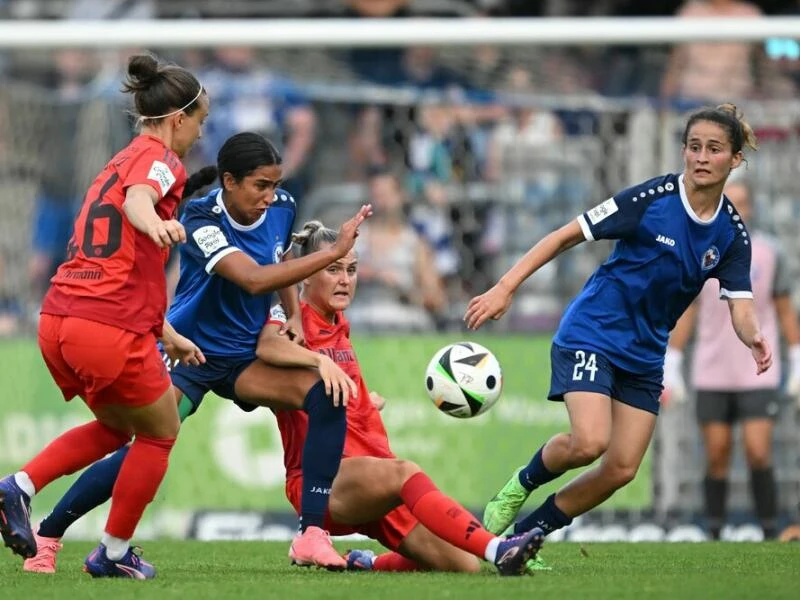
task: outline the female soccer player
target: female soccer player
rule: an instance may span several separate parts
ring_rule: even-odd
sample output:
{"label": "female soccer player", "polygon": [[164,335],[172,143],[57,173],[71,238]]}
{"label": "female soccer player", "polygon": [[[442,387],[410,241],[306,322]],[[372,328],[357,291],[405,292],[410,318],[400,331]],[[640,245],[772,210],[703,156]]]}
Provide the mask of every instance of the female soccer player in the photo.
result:
{"label": "female soccer player", "polygon": [[[704,493],[708,529],[713,539],[719,539],[724,521],[734,423],[741,420],[745,452],[750,471],[750,487],[756,510],[765,538],[770,539],[777,537],[777,488],[771,460],[773,421],[778,415],[781,371],[779,362],[766,376],[759,378],[748,368],[749,356],[745,348],[735,342],[735,333],[727,322],[727,311],[716,299],[716,286],[706,285],[697,299],[678,321],[671,335],[665,361],[664,392],[670,402],[682,402],[686,392],[681,369],[684,348],[696,326],[697,332],[692,364],[692,381],[696,394],[697,417],[702,429],[707,461]],[[791,284],[784,255],[774,240],[755,231],[751,238],[753,261],[751,272],[756,309],[766,338],[773,348],[780,343],[779,331],[783,333],[789,352],[787,390],[795,395],[800,391],[800,326],[790,298]],[[725,193],[745,224],[749,226],[753,210],[749,185],[742,180],[726,185]]]}
{"label": "female soccer player", "polygon": [[[332,358],[359,387],[347,408],[347,435],[343,458],[330,491],[330,503],[325,527],[335,534],[362,533],[380,541],[392,551],[373,560],[369,553],[361,551],[350,553],[350,566],[392,571],[427,569],[473,572],[479,569],[477,557],[492,562],[502,575],[518,575],[524,572],[528,560],[536,555],[544,536],[539,528],[504,540],[484,530],[473,516],[456,502],[443,494],[417,465],[395,458],[389,447],[387,435],[378,412],[370,397],[349,338],[349,324],[343,313],[352,301],[356,289],[357,258],[352,251],[303,282],[302,313],[307,349],[292,343],[279,333],[285,318],[280,306],[274,308],[259,340],[257,354],[267,364],[284,367],[315,367],[323,357]],[[299,511],[302,493],[300,464],[304,453],[303,440],[308,430],[308,418],[300,411],[276,411],[284,447],[287,475],[286,492],[291,504]],[[302,247],[301,255],[323,251],[338,244],[336,232],[323,228],[319,222],[310,222],[292,240]]]}
{"label": "female soccer player", "polygon": [[517,470],[486,508],[483,521],[489,531],[502,532],[509,528],[531,491],[571,469],[588,465],[602,455],[601,464],[574,479],[513,528],[517,532],[540,526],[547,534],[571,523],[572,519],[599,505],[634,478],[652,436],[662,390],[663,365],[669,332],[709,278],[720,281],[720,296],[727,300],[735,333],[751,351],[759,374],[770,368],[773,355],[757,321],[750,283],[751,240],[733,205],[721,194],[729,173],[743,162],[743,146],[756,147],[755,135],[733,105],[723,105],[692,114],[683,132],[683,174],[661,176],[618,193],[542,239],[487,292],[471,300],[465,315],[467,326],[475,331],[489,319],[499,319],[509,308],[514,292],[529,276],[565,250],[585,240],[619,239],[609,259],[600,266],[565,312],[552,344],[550,399],[566,402],[571,430],[553,437],[536,452],[529,464]]}
{"label": "female soccer player", "polygon": [[[256,343],[272,306],[272,292],[298,282],[345,255],[355,243],[359,225],[372,213],[369,205],[362,207],[355,217],[342,226],[337,244],[295,260],[283,261],[284,249],[289,247],[296,209],[294,199],[278,187],[281,179],[281,157],[272,144],[256,133],[240,133],[229,138],[219,151],[217,169],[223,186],[186,205],[182,218],[187,234],[187,243],[181,246],[181,276],[168,318],[177,331],[197,341],[207,357],[206,364],[188,367],[178,364],[171,372],[175,398],[179,398],[181,419],[197,409],[205,394],[210,390],[250,411],[257,405],[306,410],[310,425],[303,453],[302,533],[293,542],[291,553],[294,561],[341,569],[347,565],[321,528],[328,501],[326,493],[337,471],[345,436],[345,415],[343,406],[356,391],[355,384],[330,360],[319,360],[318,372],[308,369],[286,369],[267,366],[256,358]],[[40,526],[36,537],[42,551],[23,565],[26,571],[53,572],[62,534],[79,517],[108,499],[127,448],[86,470]],[[282,300],[300,311],[295,287],[280,293]],[[302,332],[299,322],[292,330]]]}
{"label": "female soccer player", "polygon": [[86,559],[86,570],[96,576],[152,577],[155,570],[132,552],[129,542],[147,504],[153,499],[167,468],[168,458],[180,425],[169,378],[155,343],[160,337],[170,355],[192,365],[205,360],[196,345],[174,331],[164,319],[166,296],[164,264],[168,246],[185,241],[184,227],[174,218],[187,178],[180,160],[200,135],[209,104],[204,89],[190,72],[176,65],[163,65],[147,54],[131,57],[123,92],[132,93],[141,124],[141,134],[109,162],[92,184],[77,218],[66,261],[60,267],[43,302],[38,339],[45,362],[67,401],[80,395],[97,419],[60,436],[15,474],[0,481],[0,532],[7,546],[21,556],[32,557],[38,551],[29,520],[29,503],[33,495],[53,480],[83,468],[134,439],[113,492],[111,510],[100,546]]}

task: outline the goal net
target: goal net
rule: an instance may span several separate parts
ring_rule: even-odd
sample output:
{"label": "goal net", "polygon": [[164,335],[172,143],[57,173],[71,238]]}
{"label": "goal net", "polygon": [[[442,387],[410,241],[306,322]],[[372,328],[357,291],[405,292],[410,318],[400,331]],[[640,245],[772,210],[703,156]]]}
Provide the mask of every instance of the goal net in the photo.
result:
{"label": "goal net", "polygon": [[[760,47],[765,40],[782,40],[793,21],[711,28],[682,25],[670,20],[549,21],[431,21],[371,24],[353,21],[178,21],[127,28],[106,23],[0,22],[4,85],[0,89],[0,344],[4,393],[0,405],[0,472],[11,472],[63,429],[90,417],[80,403],[64,405],[38,354],[35,339],[38,306],[54,264],[62,257],[73,216],[90,181],[112,154],[132,137],[128,100],[119,90],[127,56],[143,47],[193,70],[210,92],[211,112],[203,137],[186,160],[188,171],[212,163],[224,138],[240,130],[260,131],[283,150],[289,188],[300,203],[298,222],[317,217],[333,228],[365,200],[390,213],[395,205],[412,244],[362,250],[362,266],[394,273],[393,284],[362,281],[361,300],[352,310],[354,340],[369,386],[388,398],[383,414],[395,452],[422,465],[445,490],[476,511],[547,438],[568,426],[563,406],[544,401],[549,383],[549,340],[564,307],[611,248],[607,243],[580,245],[540,271],[521,289],[509,314],[475,339],[495,351],[504,369],[506,391],[489,414],[465,422],[439,414],[424,395],[424,366],[437,348],[465,337],[460,320],[469,297],[484,290],[543,235],[629,185],[681,168],[681,134],[688,111],[704,103],[659,100],[675,45],[715,37],[721,44],[737,38]],[[211,397],[183,429],[166,482],[149,513],[143,534],[258,537],[281,536],[290,532],[279,437],[270,412],[241,413],[230,403]],[[786,248],[793,274],[798,272],[798,107],[787,92],[792,80],[775,56],[749,74],[750,98],[737,100],[760,139],[760,148],[740,171],[753,188],[759,227],[775,235]],[[692,522],[699,508],[703,458],[691,404],[664,410],[656,444],[636,480],[604,506],[626,511],[628,525],[676,514],[678,522]],[[783,511],[796,510],[800,473],[793,405],[785,402],[777,428],[775,452]],[[739,456],[732,481],[732,508],[750,509],[746,473]],[[45,512],[67,483],[61,482],[36,501],[35,511]],[[437,293],[418,294],[425,272],[435,274]],[[95,532],[103,511],[75,527],[78,534]],[[429,250],[422,265],[412,258],[419,243]],[[380,192],[374,181],[393,177],[389,192]],[[621,514],[602,510],[597,519],[612,519]],[[551,492],[550,486],[536,492],[535,503]]]}

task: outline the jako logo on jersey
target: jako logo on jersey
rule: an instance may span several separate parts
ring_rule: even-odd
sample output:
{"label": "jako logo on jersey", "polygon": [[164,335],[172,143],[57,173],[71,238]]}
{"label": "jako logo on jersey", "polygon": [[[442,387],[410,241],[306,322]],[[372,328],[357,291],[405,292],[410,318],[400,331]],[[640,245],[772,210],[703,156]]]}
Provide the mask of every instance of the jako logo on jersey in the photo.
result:
{"label": "jako logo on jersey", "polygon": [[273,260],[274,264],[280,263],[283,255],[283,243],[279,242],[274,245],[273,251]]}
{"label": "jako logo on jersey", "polygon": [[711,246],[703,255],[702,259],[701,264],[703,270],[709,270],[714,268],[719,263],[720,259],[720,254],[718,250],[715,246]]}
{"label": "jako logo on jersey", "polygon": [[673,239],[660,234],[658,234],[656,240],[657,242],[673,247],[675,246],[675,242]]}
{"label": "jako logo on jersey", "polygon": [[614,198],[609,198],[588,211],[587,215],[592,225],[595,225],[602,221],[609,216],[617,212],[618,208]]}

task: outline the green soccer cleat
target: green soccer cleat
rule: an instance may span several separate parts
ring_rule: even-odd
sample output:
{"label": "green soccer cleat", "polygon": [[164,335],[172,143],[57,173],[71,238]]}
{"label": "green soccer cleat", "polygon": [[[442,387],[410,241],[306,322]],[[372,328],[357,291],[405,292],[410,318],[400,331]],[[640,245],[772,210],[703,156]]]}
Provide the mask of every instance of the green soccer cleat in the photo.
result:
{"label": "green soccer cleat", "polygon": [[547,564],[541,556],[540,554],[537,554],[535,558],[528,560],[525,566],[525,575],[534,575],[538,571],[551,571],[552,567]]}
{"label": "green soccer cleat", "polygon": [[483,515],[483,524],[486,530],[496,535],[501,535],[512,524],[531,492],[524,488],[519,481],[519,472],[525,467],[520,467],[513,474],[509,480],[499,492],[488,502]]}

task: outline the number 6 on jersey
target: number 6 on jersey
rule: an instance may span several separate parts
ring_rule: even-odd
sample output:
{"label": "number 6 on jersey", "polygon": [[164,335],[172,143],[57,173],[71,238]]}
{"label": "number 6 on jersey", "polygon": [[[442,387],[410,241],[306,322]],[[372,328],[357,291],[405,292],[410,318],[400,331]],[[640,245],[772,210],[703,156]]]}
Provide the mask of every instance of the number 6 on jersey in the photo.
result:
{"label": "number 6 on jersey", "polygon": [[582,381],[585,373],[588,374],[589,381],[594,382],[596,373],[598,369],[596,362],[596,357],[595,353],[587,353],[582,350],[575,351],[575,357],[576,363],[573,370],[572,381]]}

